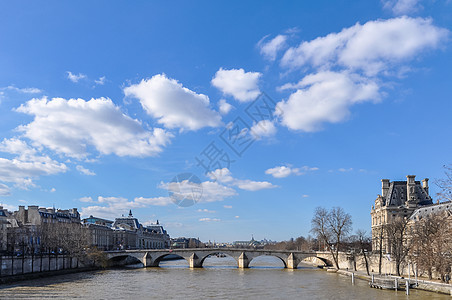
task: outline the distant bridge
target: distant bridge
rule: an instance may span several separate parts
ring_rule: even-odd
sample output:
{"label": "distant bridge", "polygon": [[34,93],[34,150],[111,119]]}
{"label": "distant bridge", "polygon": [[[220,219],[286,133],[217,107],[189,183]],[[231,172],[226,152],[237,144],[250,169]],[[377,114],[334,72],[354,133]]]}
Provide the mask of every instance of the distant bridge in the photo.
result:
{"label": "distant bridge", "polygon": [[327,252],[309,252],[303,251],[281,250],[244,249],[227,248],[190,248],[186,249],[168,249],[164,250],[160,249],[153,250],[149,249],[131,250],[105,251],[110,262],[118,261],[125,259],[129,256],[138,259],[146,267],[158,267],[160,262],[169,255],[176,255],[188,261],[190,268],[201,268],[205,259],[211,255],[225,254],[234,258],[237,262],[238,268],[248,268],[251,261],[255,258],[261,256],[273,256],[279,258],[283,263],[285,268],[292,269],[296,269],[299,263],[304,260],[310,258],[319,265],[328,266],[332,265],[331,253]]}

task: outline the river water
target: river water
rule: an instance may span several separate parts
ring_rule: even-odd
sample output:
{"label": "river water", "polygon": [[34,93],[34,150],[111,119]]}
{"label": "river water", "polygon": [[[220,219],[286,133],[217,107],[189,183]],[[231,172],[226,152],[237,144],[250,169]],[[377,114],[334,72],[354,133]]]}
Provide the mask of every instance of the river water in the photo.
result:
{"label": "river water", "polygon": [[32,280],[6,285],[0,285],[0,299],[65,299],[69,298],[88,299],[203,299],[207,298],[224,299],[296,299],[447,299],[451,296],[412,290],[409,297],[402,291],[393,291],[373,289],[369,287],[367,282],[358,280],[352,286],[351,278],[300,264],[299,269],[293,270],[284,269],[281,261],[276,258],[263,256],[252,261],[251,268],[243,270],[236,268],[236,261],[230,257],[219,258],[215,257],[207,258],[202,269],[189,269],[186,260],[162,262],[160,268],[126,268],[71,274]]}

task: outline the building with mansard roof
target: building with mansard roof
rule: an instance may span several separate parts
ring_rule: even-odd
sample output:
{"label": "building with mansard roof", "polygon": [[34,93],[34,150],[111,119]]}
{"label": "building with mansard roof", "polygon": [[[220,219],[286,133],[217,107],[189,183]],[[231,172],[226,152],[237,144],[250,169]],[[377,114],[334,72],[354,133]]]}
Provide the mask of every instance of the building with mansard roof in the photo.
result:
{"label": "building with mansard roof", "polygon": [[391,223],[397,217],[407,218],[411,222],[415,222],[430,214],[444,211],[451,210],[452,206],[450,202],[440,203],[434,203],[429,193],[428,178],[418,181],[415,180],[415,175],[408,175],[406,181],[391,181],[388,179],[382,179],[382,190],[381,195],[378,195],[371,209],[372,239],[372,250],[380,250],[380,244],[383,251],[387,253],[391,252],[390,246],[385,235],[384,226]]}

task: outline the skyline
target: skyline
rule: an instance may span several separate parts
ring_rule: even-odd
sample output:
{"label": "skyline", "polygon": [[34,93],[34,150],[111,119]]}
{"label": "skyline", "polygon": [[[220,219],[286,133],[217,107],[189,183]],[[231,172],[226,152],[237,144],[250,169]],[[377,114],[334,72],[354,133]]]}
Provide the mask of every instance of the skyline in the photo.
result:
{"label": "skyline", "polygon": [[[159,220],[172,236],[198,237],[202,240],[230,241],[251,239],[286,240],[309,234],[310,223],[315,207],[340,206],[353,217],[353,228],[370,231],[370,209],[381,187],[380,179],[406,180],[406,175],[417,175],[416,180],[431,178],[431,195],[436,202],[434,180],[443,178],[443,165],[451,163],[450,114],[452,107],[448,95],[452,93],[450,32],[452,25],[450,1],[441,2],[400,0],[396,1],[345,2],[288,3],[285,7],[265,1],[257,5],[232,2],[222,4],[199,1],[195,6],[181,1],[170,6],[162,2],[125,4],[104,1],[43,5],[39,2],[0,3],[0,201],[8,210],[23,204],[63,208],[79,207],[83,217],[93,216],[110,218],[131,212],[144,224]],[[181,173],[194,173],[203,184],[203,199],[193,206],[181,207],[174,204],[167,190],[172,178]],[[206,174],[198,160],[213,142],[229,158]],[[248,109],[262,92],[276,112],[261,123],[250,116]],[[250,128],[246,145],[234,150],[225,141],[230,123]]]}

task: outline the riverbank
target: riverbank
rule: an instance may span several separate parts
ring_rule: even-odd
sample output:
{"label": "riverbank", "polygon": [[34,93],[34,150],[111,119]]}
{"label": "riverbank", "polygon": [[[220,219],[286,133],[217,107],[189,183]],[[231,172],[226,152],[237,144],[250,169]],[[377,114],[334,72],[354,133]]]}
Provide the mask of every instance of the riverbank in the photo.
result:
{"label": "riverbank", "polygon": [[[423,280],[415,280],[410,278],[409,282],[412,287],[410,288],[431,292],[433,292],[450,295],[452,296],[452,285],[448,284],[431,281]],[[352,276],[356,279],[364,280],[368,282],[372,282],[372,276],[367,275],[364,271],[355,271],[337,270],[337,273],[343,275],[348,276]],[[386,277],[378,275],[379,274],[374,274],[374,278],[385,278],[398,279],[401,281],[405,281],[409,279],[398,276],[393,276],[391,275]]]}
{"label": "riverbank", "polygon": [[41,279],[47,277],[57,276],[76,273],[100,270],[96,267],[81,267],[79,268],[67,269],[61,270],[47,271],[31,273],[12,275],[0,277],[0,284],[5,284],[12,283],[29,280],[37,279]]}

